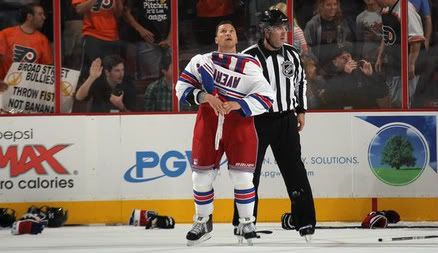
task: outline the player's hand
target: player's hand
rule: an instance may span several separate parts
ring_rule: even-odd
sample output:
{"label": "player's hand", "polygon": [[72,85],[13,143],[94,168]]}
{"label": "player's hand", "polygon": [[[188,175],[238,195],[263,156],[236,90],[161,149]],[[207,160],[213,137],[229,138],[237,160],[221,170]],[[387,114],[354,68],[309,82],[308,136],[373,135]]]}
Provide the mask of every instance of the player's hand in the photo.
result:
{"label": "player's hand", "polygon": [[304,129],[305,121],[305,115],[304,113],[300,113],[298,114],[297,114],[298,130],[298,131],[302,131]]}
{"label": "player's hand", "polygon": [[242,108],[241,107],[240,104],[234,101],[228,101],[223,103],[223,108],[225,113],[223,114],[227,114],[234,110],[238,110]]}
{"label": "player's hand", "polygon": [[96,79],[100,77],[102,73],[103,68],[102,65],[102,60],[100,58],[96,58],[92,63],[90,69],[90,71],[89,76],[95,80]]}
{"label": "player's hand", "polygon": [[206,94],[205,97],[205,101],[212,107],[214,111],[217,116],[220,114],[224,115],[225,113],[225,111],[223,107],[223,102],[219,99],[217,95],[214,96],[210,94]]}

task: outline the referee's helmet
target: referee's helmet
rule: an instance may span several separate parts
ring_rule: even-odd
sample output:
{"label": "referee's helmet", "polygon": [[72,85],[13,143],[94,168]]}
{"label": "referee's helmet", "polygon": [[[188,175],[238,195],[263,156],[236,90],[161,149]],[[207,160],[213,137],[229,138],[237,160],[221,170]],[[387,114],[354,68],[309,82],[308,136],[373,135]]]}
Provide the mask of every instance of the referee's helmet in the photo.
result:
{"label": "referee's helmet", "polygon": [[265,10],[261,16],[260,23],[262,27],[266,28],[272,26],[288,25],[288,18],[284,13],[277,9],[273,9],[269,10]]}

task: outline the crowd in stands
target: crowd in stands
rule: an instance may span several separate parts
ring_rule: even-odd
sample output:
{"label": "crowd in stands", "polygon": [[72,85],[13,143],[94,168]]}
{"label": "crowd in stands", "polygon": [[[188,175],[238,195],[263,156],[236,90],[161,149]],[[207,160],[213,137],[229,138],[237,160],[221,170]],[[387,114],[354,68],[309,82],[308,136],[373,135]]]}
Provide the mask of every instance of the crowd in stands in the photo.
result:
{"label": "crowd in stands", "polygon": [[[170,112],[178,109],[173,107],[174,89],[172,82],[172,53],[171,21],[171,0],[67,0],[61,1],[62,55],[63,67],[80,71],[73,112]],[[307,74],[307,96],[310,110],[325,110],[398,109],[402,107],[400,36],[400,31],[387,32],[385,24],[399,18],[401,0],[294,0],[294,21],[290,28],[294,46],[301,54]],[[216,25],[223,20],[231,20],[235,25],[239,39],[238,51],[260,40],[258,17],[265,10],[275,8],[289,15],[286,0],[188,0],[178,2],[178,8],[179,69],[183,69],[190,58],[197,54],[215,50],[214,33]],[[8,87],[4,81],[10,65],[13,61],[53,64],[53,0],[0,0],[0,93]],[[408,7],[409,78],[408,108],[438,108],[438,1],[422,0],[409,0]],[[184,108],[184,110],[196,110],[196,108]]]}

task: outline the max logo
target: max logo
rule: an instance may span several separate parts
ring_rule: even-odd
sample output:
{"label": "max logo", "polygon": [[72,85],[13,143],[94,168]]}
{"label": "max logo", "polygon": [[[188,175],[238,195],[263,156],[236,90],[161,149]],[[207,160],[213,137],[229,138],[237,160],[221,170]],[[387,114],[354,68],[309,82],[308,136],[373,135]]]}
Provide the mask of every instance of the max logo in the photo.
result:
{"label": "max logo", "polygon": [[9,163],[10,167],[10,176],[15,177],[26,173],[32,169],[34,169],[37,174],[42,175],[46,175],[48,174],[46,170],[43,165],[43,162],[45,162],[58,174],[69,174],[65,167],[53,156],[70,145],[66,144],[60,144],[48,149],[41,145],[26,145],[23,149],[21,155],[19,155],[18,148],[17,146],[9,146],[4,153],[0,145],[0,168],[5,168]]}
{"label": "max logo", "polygon": [[26,62],[33,63],[36,61],[37,55],[34,49],[18,45],[15,45],[14,48],[14,62]]}

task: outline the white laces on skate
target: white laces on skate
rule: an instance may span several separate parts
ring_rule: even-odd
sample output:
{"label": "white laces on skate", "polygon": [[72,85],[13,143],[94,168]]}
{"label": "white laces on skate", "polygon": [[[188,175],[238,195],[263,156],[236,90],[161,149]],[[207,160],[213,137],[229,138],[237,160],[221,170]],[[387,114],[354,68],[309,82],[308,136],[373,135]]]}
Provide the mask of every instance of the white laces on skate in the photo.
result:
{"label": "white laces on skate", "polygon": [[247,223],[239,223],[238,228],[237,226],[237,231],[239,235],[242,235],[246,233],[255,232],[256,229],[254,224],[251,222]]}
{"label": "white laces on skate", "polygon": [[252,239],[256,238],[260,238],[260,237],[256,232],[256,228],[253,222],[255,221],[255,217],[250,217],[246,218],[240,218],[239,220],[239,224],[237,228],[237,230],[238,244],[241,245],[243,244],[243,240],[244,238],[247,242],[250,247],[251,246],[253,245],[252,240]]}
{"label": "white laces on skate", "polygon": [[195,234],[199,234],[203,232],[207,231],[207,223],[205,222],[203,223],[199,222],[195,222],[193,225],[192,229],[189,231]]}

